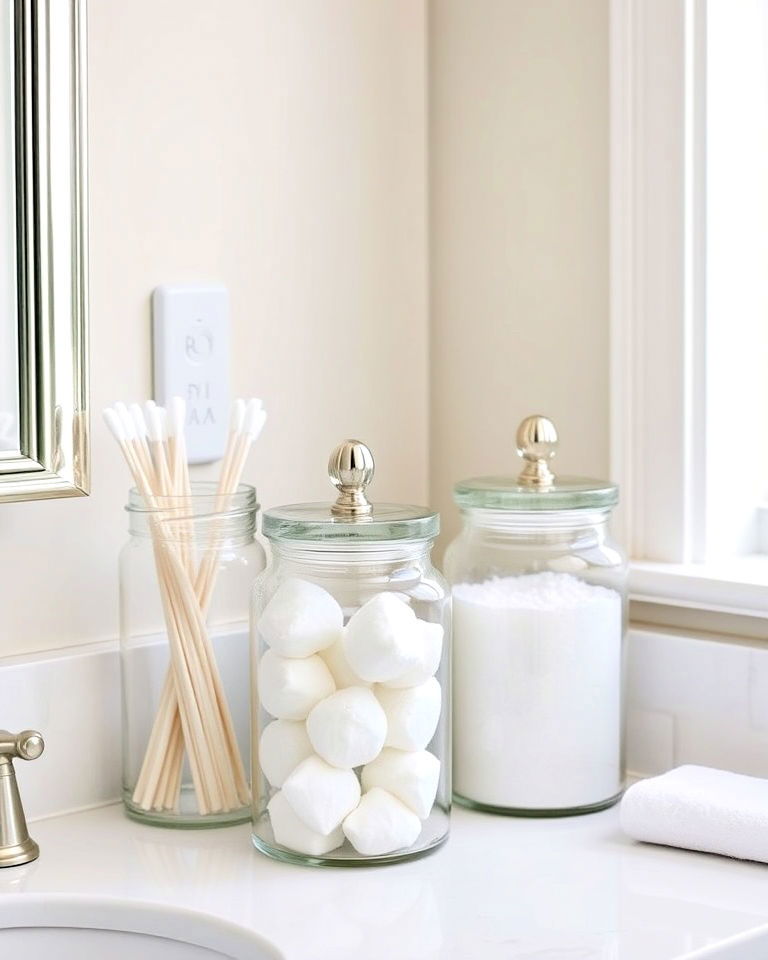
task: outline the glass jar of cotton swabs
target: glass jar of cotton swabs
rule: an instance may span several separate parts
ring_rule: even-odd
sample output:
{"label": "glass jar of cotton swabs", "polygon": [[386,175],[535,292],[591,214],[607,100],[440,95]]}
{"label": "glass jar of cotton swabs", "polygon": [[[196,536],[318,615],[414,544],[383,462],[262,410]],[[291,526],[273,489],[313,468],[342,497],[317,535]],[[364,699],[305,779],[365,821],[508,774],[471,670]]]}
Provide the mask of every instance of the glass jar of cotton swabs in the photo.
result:
{"label": "glass jar of cotton swabs", "polygon": [[265,567],[265,552],[255,536],[258,506],[254,487],[239,482],[247,454],[265,419],[258,401],[235,404],[229,442],[218,481],[190,481],[184,442],[185,405],[174,399],[167,412],[154,405],[126,407],[118,403],[104,414],[136,481],[127,504],[130,537],[120,554],[120,618],[123,720],[123,795],[127,815],[144,822],[173,827],[206,827],[241,822],[248,818],[250,795],[248,769],[248,639],[242,626],[243,606],[253,580]]}

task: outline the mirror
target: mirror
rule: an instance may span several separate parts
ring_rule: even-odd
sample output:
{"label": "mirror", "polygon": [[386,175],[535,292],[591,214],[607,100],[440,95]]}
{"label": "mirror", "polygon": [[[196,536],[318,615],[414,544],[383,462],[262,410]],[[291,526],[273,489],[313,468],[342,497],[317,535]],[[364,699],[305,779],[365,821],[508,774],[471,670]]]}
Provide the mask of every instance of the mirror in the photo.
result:
{"label": "mirror", "polygon": [[0,121],[3,125],[0,152],[0,181],[2,220],[0,227],[0,500],[22,500],[88,494],[88,460],[85,85],[85,0],[7,0],[2,4],[0,80]]}

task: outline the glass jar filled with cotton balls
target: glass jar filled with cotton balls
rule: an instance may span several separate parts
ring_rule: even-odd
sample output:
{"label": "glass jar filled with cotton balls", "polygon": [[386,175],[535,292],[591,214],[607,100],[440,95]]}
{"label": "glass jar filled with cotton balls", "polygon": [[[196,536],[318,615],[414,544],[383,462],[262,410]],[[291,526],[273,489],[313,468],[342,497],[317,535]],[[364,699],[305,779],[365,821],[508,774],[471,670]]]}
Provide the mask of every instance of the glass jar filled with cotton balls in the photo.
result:
{"label": "glass jar filled with cotton balls", "polygon": [[252,712],[253,842],[260,851],[284,861],[322,865],[389,863],[422,854],[440,845],[448,835],[450,803],[450,600],[447,585],[429,559],[440,521],[436,513],[416,506],[369,503],[366,491],[374,472],[373,456],[365,444],[349,439],[332,451],[327,472],[339,495],[334,503],[295,504],[266,511],[262,528],[272,547],[272,565],[255,583],[252,617],[253,708]]}

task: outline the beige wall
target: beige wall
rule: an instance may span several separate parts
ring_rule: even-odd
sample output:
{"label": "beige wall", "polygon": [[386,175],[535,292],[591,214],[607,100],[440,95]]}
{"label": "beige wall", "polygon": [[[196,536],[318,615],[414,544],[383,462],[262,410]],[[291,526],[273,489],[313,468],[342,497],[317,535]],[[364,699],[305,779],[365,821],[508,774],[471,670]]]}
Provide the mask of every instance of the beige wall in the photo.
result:
{"label": "beige wall", "polygon": [[[457,527],[449,486],[462,475],[515,468],[513,437],[517,419],[534,410],[554,416],[562,434],[561,468],[605,475],[607,468],[607,0],[432,0],[428,39],[424,0],[132,0],[89,0],[93,494],[89,499],[10,505],[0,508],[0,580],[4,597],[0,654],[28,653],[117,635],[116,555],[125,535],[126,472],[99,416],[105,403],[148,396],[150,389],[149,294],[160,283],[223,281],[231,291],[234,327],[233,392],[264,396],[271,417],[248,472],[265,504],[329,497],[324,471],[328,450],[344,435],[360,435],[373,446],[379,465],[373,494],[380,499],[430,501],[442,510],[448,535]],[[430,61],[431,319],[427,299],[427,46]]]}
{"label": "beige wall", "polygon": [[374,497],[423,501],[428,495],[425,7],[420,0],[133,0],[89,0],[93,494],[89,499],[8,505],[0,507],[0,581],[2,593],[2,655],[48,649],[117,635],[116,555],[125,535],[126,472],[101,421],[101,408],[116,399],[145,398],[150,392],[149,294],[156,284],[217,280],[230,288],[234,323],[233,392],[263,396],[271,416],[247,474],[265,504],[330,496],[324,476],[329,449],[345,435],[360,435],[372,445],[379,464]]}
{"label": "beige wall", "polygon": [[430,20],[432,403],[431,500],[443,513],[444,541],[456,531],[458,520],[451,498],[452,481],[476,473],[516,471],[514,433],[518,420],[532,412],[553,416],[562,436],[557,465],[562,471],[608,475],[608,241],[607,237],[608,157],[608,0],[433,0]]}

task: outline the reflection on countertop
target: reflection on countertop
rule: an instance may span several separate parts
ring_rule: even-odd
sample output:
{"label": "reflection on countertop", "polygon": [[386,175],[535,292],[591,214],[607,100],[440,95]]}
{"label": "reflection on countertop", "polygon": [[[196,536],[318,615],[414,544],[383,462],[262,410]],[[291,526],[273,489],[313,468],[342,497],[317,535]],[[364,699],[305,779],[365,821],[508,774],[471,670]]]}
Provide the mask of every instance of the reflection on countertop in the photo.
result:
{"label": "reflection on countertop", "polygon": [[282,950],[287,960],[398,960],[534,958],[538,960],[670,960],[768,922],[768,873],[764,866],[671,849],[635,844],[620,835],[616,809],[585,817],[557,820],[515,820],[455,808],[452,835],[446,846],[423,860],[380,868],[322,869],[279,864],[253,851],[247,825],[208,831],[168,831],[127,821],[118,805],[36,822],[33,832],[43,851],[38,862],[0,872],[0,895],[61,892],[150,900],[200,909],[256,930]]}

